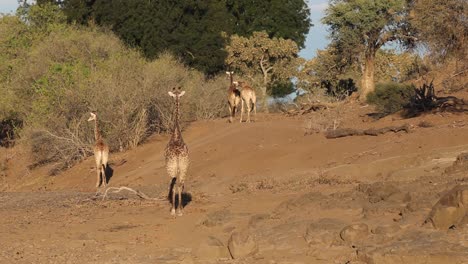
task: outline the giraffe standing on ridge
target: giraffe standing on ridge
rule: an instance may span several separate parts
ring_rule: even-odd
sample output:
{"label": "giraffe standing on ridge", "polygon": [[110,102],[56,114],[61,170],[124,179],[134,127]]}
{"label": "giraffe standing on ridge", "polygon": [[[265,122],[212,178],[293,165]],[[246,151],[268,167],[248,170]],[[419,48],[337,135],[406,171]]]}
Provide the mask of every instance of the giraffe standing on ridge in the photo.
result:
{"label": "giraffe standing on ridge", "polygon": [[109,146],[106,144],[99,131],[97,117],[95,113],[91,112],[88,121],[93,121],[94,119],[95,125],[94,131],[95,137],[95,143],[93,148],[96,164],[97,178],[96,189],[101,185],[101,177],[102,179],[102,183],[105,188],[107,185],[107,179],[106,172],[108,160],[109,152]]}
{"label": "giraffe standing on ridge", "polygon": [[240,95],[240,91],[237,89],[237,85],[235,83],[234,85],[233,76],[234,72],[232,71],[228,71],[225,73],[229,76],[230,80],[230,85],[228,91],[228,102],[230,118],[229,117],[229,122],[232,123],[235,116],[235,114],[241,99]]}
{"label": "giraffe standing on ridge", "polygon": [[[185,93],[185,91],[180,91],[180,86],[177,90],[174,86],[173,90],[168,92],[169,95],[174,98],[175,109],[173,114],[174,124],[171,137],[166,147],[165,152],[166,169],[171,179],[170,187],[174,182],[172,193],[172,202],[171,215],[175,216],[177,207],[177,215],[181,217],[183,208],[182,197],[182,193],[184,186],[185,178],[189,164],[188,148],[184,142],[182,136],[179,126],[179,100]],[[176,188],[178,193],[178,205],[176,208],[176,194],[174,188]]]}

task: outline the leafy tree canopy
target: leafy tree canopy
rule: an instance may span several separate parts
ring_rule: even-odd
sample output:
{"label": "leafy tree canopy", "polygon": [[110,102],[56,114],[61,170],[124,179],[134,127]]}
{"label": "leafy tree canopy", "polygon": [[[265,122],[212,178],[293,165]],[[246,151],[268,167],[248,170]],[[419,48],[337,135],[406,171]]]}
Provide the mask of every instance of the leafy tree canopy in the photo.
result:
{"label": "leafy tree canopy", "polygon": [[146,57],[151,59],[157,57],[162,51],[169,50],[181,59],[184,63],[211,75],[224,69],[224,61],[227,55],[224,48],[230,35],[250,36],[253,32],[265,30],[270,37],[278,37],[294,40],[300,47],[304,47],[305,38],[311,25],[308,6],[304,0],[249,0],[218,0],[208,1],[186,0],[173,1],[163,0],[111,0],[39,0],[38,3],[51,1],[62,7],[67,15],[69,21],[85,24],[93,20],[100,25],[108,26],[122,38],[127,44],[141,48]]}
{"label": "leafy tree canopy", "polygon": [[468,48],[466,41],[468,37],[468,26],[467,22],[468,12],[468,2],[465,0],[448,0],[444,1],[430,0],[412,0],[411,5],[412,9],[410,15],[410,22],[417,30],[419,39],[427,46],[436,59],[443,59],[449,57],[456,57],[466,62],[468,54]]}

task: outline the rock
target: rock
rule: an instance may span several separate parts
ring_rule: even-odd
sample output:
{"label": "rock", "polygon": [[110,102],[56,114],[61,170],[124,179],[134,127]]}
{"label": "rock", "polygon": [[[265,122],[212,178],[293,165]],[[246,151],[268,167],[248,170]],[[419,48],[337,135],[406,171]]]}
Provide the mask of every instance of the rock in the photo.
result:
{"label": "rock", "polygon": [[307,243],[311,246],[319,246],[327,248],[331,246],[335,240],[333,232],[328,230],[317,230],[307,229],[306,233],[304,237]]}
{"label": "rock", "polygon": [[362,184],[358,186],[358,190],[368,195],[369,202],[373,203],[377,203],[382,201],[399,202],[408,202],[411,200],[411,196],[407,193],[401,192],[395,185],[386,183],[379,182],[372,184]]}
{"label": "rock", "polygon": [[441,197],[437,203],[433,206],[432,210],[427,219],[426,222],[431,222],[434,228],[441,230],[446,230],[452,226],[459,227],[462,223],[468,212],[468,185],[458,185]]}
{"label": "rock", "polygon": [[418,200],[416,201],[412,201],[407,204],[405,208],[405,213],[410,213],[422,210],[431,210],[432,206],[431,202],[426,200]]}
{"label": "rock", "polygon": [[264,222],[270,218],[270,215],[268,214],[257,214],[253,216],[252,216],[249,221],[249,226],[252,227],[256,227],[260,224]]}
{"label": "rock", "polygon": [[234,232],[231,236],[228,242],[228,248],[231,255],[233,259],[238,259],[247,257],[252,255],[258,252],[258,245],[253,236],[246,230],[240,232]]}
{"label": "rock", "polygon": [[300,197],[291,199],[280,203],[274,211],[272,215],[273,217],[277,217],[285,212],[289,215],[291,211],[295,211],[300,210],[302,213],[306,209],[312,208],[314,204],[320,204],[320,202],[328,199],[328,197],[324,195],[319,192],[312,192],[301,195]]}
{"label": "rock", "polygon": [[398,225],[396,224],[392,224],[390,225],[381,225],[376,227],[375,229],[371,230],[372,233],[378,235],[382,235],[386,236],[391,237],[395,236],[401,229],[402,228]]}
{"label": "rock", "polygon": [[411,201],[411,197],[409,193],[408,192],[404,192],[398,191],[400,192],[393,193],[389,195],[386,199],[386,201],[400,203],[407,203]]}
{"label": "rock", "polygon": [[388,264],[393,263],[430,264],[461,263],[468,263],[468,248],[459,244],[460,241],[449,242],[439,237],[433,237],[429,234],[419,233],[411,233],[396,240],[392,243],[384,246],[379,246],[374,249],[366,250],[361,258],[362,259],[366,259],[368,263]]}
{"label": "rock", "polygon": [[461,221],[459,224],[458,228],[463,229],[468,229],[468,213],[466,214],[465,215],[465,216]]}
{"label": "rock", "polygon": [[446,230],[453,226],[457,226],[465,216],[465,210],[464,208],[449,206],[445,206],[443,207],[438,207],[433,210],[432,215],[430,219],[435,229],[436,228],[442,230]]}
{"label": "rock", "polygon": [[445,169],[445,174],[449,174],[459,172],[468,171],[468,152],[465,152],[458,155],[454,163],[449,167]]}
{"label": "rock", "polygon": [[213,212],[208,214],[206,219],[201,224],[207,227],[212,227],[225,224],[227,222],[232,218],[232,215],[230,211],[225,209],[223,210],[221,210]]}
{"label": "rock", "polygon": [[327,248],[331,246],[338,239],[337,232],[343,226],[342,222],[335,219],[323,218],[316,222],[310,224],[307,228],[304,238],[310,247],[318,247],[323,248],[323,247]]}
{"label": "rock", "polygon": [[341,231],[340,234],[341,239],[346,242],[351,244],[355,244],[366,239],[369,233],[369,230],[367,225],[363,223],[358,223],[360,224],[355,224],[344,227]]}
{"label": "rock", "polygon": [[208,237],[206,241],[203,241],[195,251],[194,253],[198,260],[216,260],[222,258],[229,258],[230,255],[225,245],[218,239],[214,237],[210,236],[211,237]]}

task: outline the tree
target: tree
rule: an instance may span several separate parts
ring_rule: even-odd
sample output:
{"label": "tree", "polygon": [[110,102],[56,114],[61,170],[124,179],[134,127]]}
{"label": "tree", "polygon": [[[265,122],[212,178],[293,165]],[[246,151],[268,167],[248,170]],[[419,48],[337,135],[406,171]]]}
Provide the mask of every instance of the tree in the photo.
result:
{"label": "tree", "polygon": [[53,2],[62,7],[70,22],[85,24],[93,20],[99,25],[109,27],[130,46],[139,47],[147,58],[153,59],[163,52],[167,50],[173,53],[189,66],[201,70],[207,75],[212,75],[225,69],[224,62],[228,53],[224,50],[230,35],[235,34],[248,37],[255,31],[265,30],[270,37],[280,37],[296,41],[300,47],[304,47],[305,38],[311,25],[309,16],[310,12],[304,0],[290,0],[286,1],[278,0],[218,0],[208,1],[186,0],[173,1],[165,0],[156,1],[140,0],[43,0],[37,2]]}
{"label": "tree", "polygon": [[[313,95],[318,88],[326,89],[328,95],[342,98],[356,91],[355,83],[359,80],[359,67],[355,64],[349,64],[333,46],[330,46],[326,49],[317,51],[316,57],[306,61],[302,67],[298,76],[298,86],[303,89],[308,91]],[[399,53],[391,49],[380,49],[375,56],[375,82],[390,82],[394,81],[401,82],[408,80],[414,69],[414,64],[418,62],[418,56],[407,52]]]}
{"label": "tree", "polygon": [[434,58],[439,59],[454,57],[465,63],[468,55],[468,50],[466,42],[468,35],[468,27],[467,23],[468,11],[468,2],[464,0],[448,0],[444,1],[428,0],[412,0],[411,5],[412,9],[410,15],[410,23],[417,29],[418,35],[418,39],[427,46]]}
{"label": "tree", "polygon": [[414,69],[414,63],[417,63],[420,58],[416,55],[409,52],[403,52],[399,53],[394,50],[388,49],[381,49],[376,53],[375,68],[375,78],[376,82],[389,82],[394,81],[399,82],[403,82],[408,80],[411,73]]}
{"label": "tree", "polygon": [[365,101],[368,93],[375,90],[374,78],[376,53],[382,46],[392,41],[399,40],[414,40],[415,38],[408,33],[407,13],[408,9],[405,0],[376,0],[372,1],[356,0],[332,0],[330,6],[327,8],[325,17],[321,21],[330,27],[332,44],[337,50],[344,57],[351,63],[357,61],[361,69],[361,83],[360,100]]}
{"label": "tree", "polygon": [[333,46],[329,46],[326,50],[318,50],[315,57],[307,61],[302,65],[298,78],[298,86],[309,92],[308,97],[316,95],[320,89],[325,89],[327,94],[341,99],[350,94],[356,91],[355,81],[356,77],[356,67],[342,59],[340,55]]}
{"label": "tree", "polygon": [[202,71],[209,75],[222,71],[224,59],[226,55],[224,48],[226,41],[221,32],[230,28],[224,5],[219,1],[198,1],[194,0],[174,1],[101,1],[97,0],[93,6],[92,16],[98,24],[108,26],[128,44],[132,46],[140,47],[147,58],[153,59],[163,52],[167,50],[175,54],[187,65]]}
{"label": "tree", "polygon": [[259,77],[262,81],[260,87],[262,95],[263,108],[268,112],[267,101],[267,91],[270,84],[285,81],[292,77],[296,74],[302,59],[298,57],[298,49],[297,44],[293,41],[280,38],[270,38],[264,30],[260,32],[254,32],[252,36],[248,38],[235,35],[231,37],[230,43],[226,48],[228,55],[226,62],[231,68],[236,69],[255,82]]}
{"label": "tree", "polygon": [[233,32],[238,35],[247,37],[252,35],[253,32],[260,31],[266,31],[270,37],[274,37],[294,40],[301,49],[305,47],[305,40],[311,26],[310,11],[305,0],[290,0],[286,1],[282,0],[227,0],[226,5],[229,13],[233,18]]}

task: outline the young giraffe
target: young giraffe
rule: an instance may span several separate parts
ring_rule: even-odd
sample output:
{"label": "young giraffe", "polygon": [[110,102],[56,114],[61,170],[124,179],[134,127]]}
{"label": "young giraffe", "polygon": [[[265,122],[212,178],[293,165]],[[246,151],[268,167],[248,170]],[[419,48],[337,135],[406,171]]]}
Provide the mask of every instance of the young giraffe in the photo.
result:
{"label": "young giraffe", "polygon": [[[177,187],[178,197],[177,215],[181,217],[183,208],[182,197],[182,192],[184,188],[184,184],[185,178],[189,164],[188,148],[184,142],[179,127],[179,100],[185,93],[185,91],[180,91],[180,87],[177,89],[173,87],[173,91],[168,92],[169,95],[174,98],[175,102],[174,101],[175,107],[173,116],[174,124],[171,137],[166,147],[165,152],[166,169],[171,179],[170,187],[174,181],[174,187]],[[175,191],[173,187],[172,194],[172,202],[171,215],[175,216],[176,212],[175,197]]]}
{"label": "young giraffe", "polygon": [[238,85],[242,88],[240,92],[241,94],[242,103],[241,108],[241,113],[240,122],[242,123],[244,108],[244,103],[246,104],[247,108],[247,122],[250,122],[250,113],[253,109],[255,116],[255,120],[256,118],[256,96],[255,92],[251,86],[242,81],[237,81],[239,82],[234,82],[234,84]]}
{"label": "young giraffe", "polygon": [[95,143],[93,149],[96,163],[97,179],[96,188],[100,187],[101,181],[102,176],[102,183],[105,188],[107,184],[106,171],[109,153],[109,147],[104,141],[99,131],[97,117],[95,113],[91,112],[88,121],[93,121],[94,119],[95,125],[94,131],[95,133]]}
{"label": "young giraffe", "polygon": [[240,92],[237,88],[236,84],[234,84],[233,77],[234,72],[233,71],[229,71],[225,73],[229,76],[230,80],[230,85],[228,91],[228,102],[230,118],[229,117],[229,122],[232,123],[235,116],[236,111],[240,102]]}

